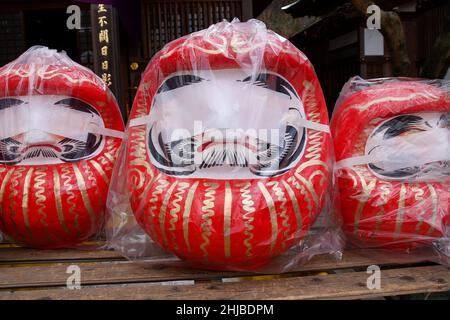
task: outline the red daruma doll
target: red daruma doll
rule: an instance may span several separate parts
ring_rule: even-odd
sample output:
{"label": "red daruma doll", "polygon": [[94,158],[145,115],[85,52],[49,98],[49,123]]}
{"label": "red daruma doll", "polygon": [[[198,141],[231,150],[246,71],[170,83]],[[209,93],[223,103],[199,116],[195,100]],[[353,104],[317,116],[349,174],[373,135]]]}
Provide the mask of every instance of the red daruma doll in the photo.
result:
{"label": "red daruma doll", "polygon": [[361,247],[372,247],[401,250],[430,246],[438,240],[448,235],[449,221],[450,171],[449,167],[450,155],[450,98],[446,81],[428,83],[403,79],[385,79],[366,81],[355,78],[347,84],[333,117],[332,128],[336,154],[337,177],[345,231],[352,242]]}
{"label": "red daruma doll", "polygon": [[123,133],[123,125],[119,109],[115,99],[103,82],[91,71],[75,63],[63,53],[43,47],[33,47],[16,60],[0,69],[0,230],[9,238],[19,244],[40,248],[58,248],[75,246],[95,235],[103,226],[105,219],[105,203],[111,174]]}
{"label": "red daruma doll", "polygon": [[126,153],[127,190],[134,215],[139,224],[156,243],[179,257],[202,267],[222,269],[254,269],[268,262],[302,240],[324,207],[330,180],[330,140],[327,111],[319,83],[312,66],[304,54],[286,40],[265,28],[263,23],[252,20],[246,23],[223,22],[170,43],[152,59],[144,74],[131,112]]}

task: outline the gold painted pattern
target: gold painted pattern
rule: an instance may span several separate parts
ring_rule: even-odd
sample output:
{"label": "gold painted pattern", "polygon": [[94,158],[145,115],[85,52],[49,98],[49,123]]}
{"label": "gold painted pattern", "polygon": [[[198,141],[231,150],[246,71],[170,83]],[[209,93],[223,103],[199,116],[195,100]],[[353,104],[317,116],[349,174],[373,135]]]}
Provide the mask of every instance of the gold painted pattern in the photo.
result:
{"label": "gold painted pattern", "polygon": [[96,221],[95,214],[88,195],[86,186],[85,181],[78,167],[74,164],[72,166],[76,177],[80,193],[81,193],[82,199],[90,217],[91,227],[94,228],[96,224]]}
{"label": "gold painted pattern", "polygon": [[[320,160],[321,156],[321,152],[323,151],[322,144],[323,143],[322,138],[323,133],[321,132],[314,132],[309,135],[308,146],[306,150],[305,158],[311,160]],[[324,166],[328,166],[322,160],[321,164],[324,164]],[[303,166],[305,166],[304,163]]]}
{"label": "gold painted pattern", "polygon": [[99,163],[94,160],[90,160],[90,162],[98,173],[99,173],[106,184],[109,185],[109,177],[108,177],[103,169]]}
{"label": "gold painted pattern", "polygon": [[59,174],[56,169],[57,168],[53,168],[53,182],[54,186],[55,202],[58,218],[59,221],[64,231],[68,234],[69,230],[65,221],[64,214],[62,206],[61,192],[60,183],[60,179]]}
{"label": "gold painted pattern", "polygon": [[152,180],[154,176],[151,166],[148,162],[146,157],[147,151],[145,141],[146,128],[135,128],[132,133],[131,137],[133,144],[131,147],[131,156],[135,157],[130,162],[130,166],[134,167],[130,169],[130,173],[134,172],[139,176],[138,180],[134,189],[135,190],[142,188],[144,183],[145,179],[144,173],[138,168],[142,166],[147,170],[145,171],[150,177]]}
{"label": "gold painted pattern", "polygon": [[114,163],[115,161],[114,157],[109,153],[107,152],[102,155],[107,158],[111,163]]}
{"label": "gold painted pattern", "polygon": [[301,231],[303,227],[303,221],[300,210],[300,205],[299,207],[298,201],[294,192],[287,182],[286,181],[282,181],[283,184],[286,189],[294,209],[294,214],[295,212],[297,226],[296,239],[299,239],[301,235]]}
{"label": "gold painted pattern", "polygon": [[[389,199],[389,195],[391,191],[392,186],[391,184],[386,182],[382,182],[380,186],[380,196],[381,202],[377,205],[379,206],[383,206],[388,203]],[[378,213],[377,213],[375,218],[376,220],[374,234],[373,232],[372,237],[374,237],[376,233],[380,229],[385,212],[383,208],[382,207]]]}
{"label": "gold painted pattern", "polygon": [[147,103],[146,103],[149,96],[148,91],[150,86],[146,83],[142,83],[140,87],[138,93],[136,97],[137,104],[136,113],[136,117],[139,117],[146,116],[148,112],[147,109]]}
{"label": "gold painted pattern", "polygon": [[298,180],[304,184],[311,195],[314,202],[316,208],[318,208],[319,204],[319,198],[315,190],[312,182],[308,180],[307,180],[301,175],[297,173],[294,174],[294,175]]}
{"label": "gold painted pattern", "polygon": [[28,208],[29,196],[31,179],[34,169],[32,168],[30,169],[29,169],[25,177],[25,179],[23,189],[22,208],[25,227],[25,228],[27,232],[30,236],[31,237],[32,235],[29,218],[28,213]]}
{"label": "gold painted pattern", "polygon": [[35,194],[36,199],[37,197],[36,204],[38,208],[38,213],[40,216],[40,223],[46,228],[48,228],[48,224],[46,221],[47,217],[46,210],[46,206],[45,204],[46,198],[44,194],[45,190],[44,186],[46,181],[45,179],[46,173],[47,168],[43,167],[36,169],[35,174],[35,182],[34,186],[33,186],[36,191]]}
{"label": "gold painted pattern", "polygon": [[405,205],[405,199],[407,190],[406,189],[406,185],[402,182],[401,186],[399,198],[399,206],[396,215],[395,236],[397,237],[400,235],[402,226],[404,221]]}
{"label": "gold painted pattern", "polygon": [[439,212],[439,208],[438,197],[435,189],[432,184],[428,183],[427,182],[427,186],[430,192],[431,199],[432,201],[432,205],[433,211],[429,231],[428,229],[427,235],[431,234],[435,228]]}
{"label": "gold painted pattern", "polygon": [[232,194],[230,184],[231,183],[227,182],[225,184],[225,188],[224,211],[224,246],[225,258],[230,258],[231,254],[231,220],[232,198]]}
{"label": "gold painted pattern", "polygon": [[200,249],[203,253],[204,258],[207,259],[208,257],[208,252],[206,248],[209,246],[210,242],[209,238],[212,233],[211,229],[212,223],[212,218],[215,214],[214,210],[215,202],[215,191],[220,185],[216,183],[203,183],[206,188],[205,194],[205,198],[203,202],[202,211],[203,212],[202,217],[203,223],[202,221],[201,227],[202,231],[201,236],[204,242],[200,245]]}
{"label": "gold painted pattern", "polygon": [[420,212],[418,216],[418,221],[416,225],[415,232],[419,233],[421,226],[422,226],[426,211],[424,207],[424,202],[425,204],[424,197],[424,190],[419,187],[418,188],[418,184],[415,184],[410,188],[414,195],[414,198],[417,203],[416,207],[420,208]]}
{"label": "gold painted pattern", "polygon": [[189,239],[189,221],[191,210],[192,205],[195,193],[196,190],[199,184],[199,182],[195,182],[191,187],[188,192],[188,193],[183,214],[183,230],[184,240],[188,250],[190,253],[191,249]]}
{"label": "gold painted pattern", "polygon": [[172,193],[176,186],[177,186],[178,182],[176,180],[167,191],[164,198],[162,205],[160,209],[159,218],[161,232],[163,237],[164,243],[166,247],[168,246],[168,242],[165,230],[165,219],[167,207]]}
{"label": "gold painted pattern", "polygon": [[267,187],[268,186],[272,187],[272,191],[274,192],[276,196],[278,201],[281,202],[280,207],[281,211],[279,214],[282,219],[282,226],[286,228],[283,234],[284,238],[282,244],[283,249],[285,246],[285,242],[289,237],[289,232],[291,228],[291,226],[289,222],[289,216],[285,213],[287,213],[287,209],[286,204],[287,204],[287,200],[282,189],[279,187],[279,183],[275,181],[274,181],[267,183]]}
{"label": "gold painted pattern", "polygon": [[143,191],[138,195],[139,205],[139,207],[141,207],[141,203],[143,203],[142,199],[144,198],[147,199],[147,196],[151,188],[155,182],[156,181],[160,179],[162,175],[160,172],[158,175],[153,178],[149,180]]}
{"label": "gold painted pattern", "polygon": [[56,77],[62,77],[74,84],[80,85],[85,82],[90,83],[97,86],[104,87],[104,84],[100,82],[96,82],[86,77],[74,78],[58,69],[50,70],[45,66],[44,67],[37,69],[26,70],[21,67],[17,69],[13,69],[7,68],[4,72],[0,73],[0,76],[7,76],[13,74],[18,76],[22,78],[37,77],[47,80],[52,79]]}
{"label": "gold painted pattern", "polygon": [[292,176],[286,180],[293,185],[297,190],[299,190],[301,195],[303,195],[303,196],[306,201],[308,212],[308,216],[312,216],[313,209],[313,205],[311,199],[311,198],[302,184],[301,184],[296,180],[295,176]]}
{"label": "gold painted pattern", "polygon": [[382,207],[378,213],[377,213],[375,218],[376,220],[374,231],[371,235],[372,238],[376,236],[378,231],[380,230],[381,224],[383,219],[382,219],[385,213],[384,209]]}
{"label": "gold painted pattern", "polygon": [[88,178],[89,183],[90,181],[90,186],[93,187],[95,196],[99,196],[99,190],[98,185],[93,172],[88,164],[87,160],[86,162],[85,160],[82,165],[82,167],[84,170],[84,171]]}
{"label": "gold painted pattern", "polygon": [[[188,39],[166,53],[162,55],[160,59],[165,59],[169,57],[176,52],[181,49],[188,48],[195,49],[210,55],[223,54],[227,54],[228,50],[227,39],[221,39],[225,42],[223,44],[215,43],[209,43],[216,47],[220,46],[219,49],[209,49],[199,46],[192,42]],[[232,39],[230,45],[233,51],[238,54],[244,54],[252,51],[259,48],[264,48],[267,46],[278,49],[280,53],[286,53],[298,55],[300,54],[296,51],[288,50],[284,48],[277,43],[269,40],[246,47],[242,45],[247,44],[246,40],[242,42],[237,42]]]}
{"label": "gold painted pattern", "polygon": [[[319,208],[319,197],[311,180],[317,175],[321,175],[323,177],[321,181],[322,184],[327,177],[324,171],[318,170],[311,175],[308,180],[300,174],[302,171],[312,166],[322,166],[326,171],[330,171],[327,163],[321,160],[323,148],[323,139],[324,133],[316,131],[309,134],[305,157],[305,158],[309,160],[299,165],[294,174],[295,178],[299,180],[307,189],[313,200],[316,208]],[[318,102],[315,93],[315,86],[309,81],[305,80],[303,84],[305,88],[303,100],[308,111],[307,110],[308,120],[316,122],[320,122],[320,117],[321,115]],[[301,191],[301,194],[306,198],[310,218],[313,214],[313,210],[310,197],[303,186],[299,183],[290,178],[289,182],[293,184],[295,188]]]}
{"label": "gold painted pattern", "polygon": [[172,202],[173,209],[170,210],[170,214],[171,218],[169,222],[170,226],[169,231],[172,231],[172,235],[172,242],[174,245],[174,250],[178,252],[178,247],[176,243],[176,233],[174,232],[173,231],[176,231],[176,227],[175,225],[178,221],[179,219],[178,214],[181,210],[180,202],[182,201],[182,196],[189,187],[189,183],[183,182],[179,182],[177,190],[174,194],[174,198]]}
{"label": "gold painted pattern", "polygon": [[365,206],[372,192],[376,185],[376,181],[377,180],[373,179],[367,184],[363,176],[364,175],[360,173],[357,168],[353,169],[358,176],[360,180],[363,190],[363,195],[359,198],[359,202],[355,213],[354,224],[354,233],[357,234],[362,213]]}
{"label": "gold painted pattern", "polygon": [[77,236],[81,235],[80,234],[80,232],[79,221],[78,212],[75,211],[76,207],[76,205],[73,201],[76,197],[75,198],[75,193],[72,191],[74,186],[70,183],[72,183],[71,178],[71,171],[69,166],[65,166],[61,169],[62,173],[61,177],[63,180],[64,193],[68,195],[67,202],[69,206],[69,215],[74,218],[73,219],[74,222],[74,226],[77,232]]}
{"label": "gold painted pattern", "polygon": [[[386,102],[401,102],[410,100],[418,97],[422,97],[426,99],[431,98],[429,99],[437,100],[440,98],[428,92],[424,92],[422,93],[413,93],[407,96],[401,97],[388,96],[370,101],[365,104],[359,104],[351,105],[346,108],[340,113],[338,115],[337,122],[347,113],[352,110],[365,111],[374,105],[379,104]],[[340,135],[340,129],[344,126],[339,126],[336,135]]]}
{"label": "gold painted pattern", "polygon": [[152,196],[149,202],[150,204],[149,209],[148,222],[151,230],[151,234],[155,234],[154,226],[153,221],[156,216],[155,211],[156,211],[159,197],[158,196],[163,193],[165,188],[169,185],[169,182],[165,180],[158,180],[159,184],[155,187],[155,191],[152,194]]}
{"label": "gold painted pattern", "polygon": [[278,236],[278,230],[277,213],[276,211],[274,202],[270,194],[262,182],[258,182],[258,185],[265,199],[270,215],[270,219],[272,230],[271,242],[270,249],[271,254],[275,246]]}
{"label": "gold painted pattern", "polygon": [[436,100],[440,99],[439,98],[438,96],[434,95],[429,92],[416,92],[418,93],[413,93],[407,96],[399,97],[389,96],[373,100],[370,101],[364,104],[354,105],[351,106],[344,110],[341,114],[341,116],[347,112],[354,109],[360,111],[365,111],[372,106],[386,102],[401,102],[411,100],[420,97],[428,99],[428,98]]}
{"label": "gold painted pattern", "polygon": [[246,257],[248,258],[252,257],[252,252],[251,252],[253,248],[251,244],[251,240],[252,240],[254,236],[252,232],[254,228],[252,224],[254,220],[253,214],[256,210],[254,206],[254,202],[251,195],[250,191],[251,183],[247,182],[249,183],[239,184],[236,186],[240,188],[239,190],[241,194],[242,200],[242,204],[243,208],[246,213],[243,216],[244,223],[245,229],[244,234],[247,236],[244,240],[244,244],[246,248]]}

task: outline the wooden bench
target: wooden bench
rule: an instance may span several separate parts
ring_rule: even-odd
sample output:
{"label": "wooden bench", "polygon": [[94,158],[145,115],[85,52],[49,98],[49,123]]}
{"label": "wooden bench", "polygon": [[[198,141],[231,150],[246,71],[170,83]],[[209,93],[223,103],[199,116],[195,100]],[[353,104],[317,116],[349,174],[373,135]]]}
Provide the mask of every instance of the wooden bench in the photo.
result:
{"label": "wooden bench", "polygon": [[[45,251],[21,248],[6,244],[0,244],[0,300],[17,299],[252,299],[357,299],[404,295],[416,293],[428,293],[450,291],[450,269],[431,263],[412,263],[396,265],[382,259],[369,258],[358,251],[347,251],[342,260],[337,261],[329,256],[320,256],[313,259],[305,266],[286,274],[275,276],[252,276],[246,273],[224,272],[215,272],[175,268],[162,265],[142,265],[129,262],[112,251],[91,251],[69,250]],[[369,275],[366,271],[367,266],[376,264],[382,269],[381,289],[368,290],[366,283]],[[65,287],[69,275],[66,270],[71,265],[78,265],[81,270],[81,290],[70,290]]]}

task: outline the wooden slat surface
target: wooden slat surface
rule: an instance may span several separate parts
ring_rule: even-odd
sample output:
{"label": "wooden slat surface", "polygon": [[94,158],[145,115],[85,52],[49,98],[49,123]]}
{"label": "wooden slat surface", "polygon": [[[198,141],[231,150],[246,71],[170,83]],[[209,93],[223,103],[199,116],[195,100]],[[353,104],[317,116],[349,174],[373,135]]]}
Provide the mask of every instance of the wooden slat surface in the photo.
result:
{"label": "wooden slat surface", "polygon": [[93,288],[86,288],[79,290],[57,289],[7,292],[0,292],[0,299],[121,299],[248,299],[252,300],[269,299],[337,299],[368,298],[395,294],[400,295],[418,292],[437,292],[450,290],[450,273],[448,269],[442,266],[428,266],[422,267],[394,269],[382,271],[381,290],[368,290],[366,284],[367,272],[358,272],[344,273],[322,276],[310,276],[258,281],[247,281],[236,283],[203,283],[192,285],[164,286],[144,286]]}
{"label": "wooden slat surface", "polygon": [[42,250],[14,247],[9,248],[0,248],[0,264],[6,264],[21,263],[25,262],[29,263],[44,262],[51,262],[75,260],[85,261],[102,260],[125,260],[117,252],[108,250],[91,251],[83,250]]}
{"label": "wooden slat surface", "polygon": [[[217,272],[184,268],[176,268],[161,264],[155,265],[148,264],[142,265],[126,261],[98,262],[79,263],[79,261],[68,261],[64,263],[54,263],[46,265],[35,264],[17,265],[0,265],[0,289],[38,287],[65,286],[68,275],[66,272],[69,265],[76,264],[80,266],[81,270],[82,284],[89,285],[166,281],[177,280],[194,280],[217,279],[242,276],[250,274],[243,272]],[[298,268],[294,272],[315,271],[323,271],[333,269],[340,269],[361,267],[373,264],[382,265],[391,264],[390,261],[375,260],[364,255],[357,251],[349,251],[344,255],[343,259],[338,261],[328,255],[317,256],[305,265]]]}
{"label": "wooden slat surface", "polygon": [[[218,272],[174,267],[162,264],[138,264],[126,261],[86,263],[75,262],[55,263],[46,265],[30,264],[14,266],[6,265],[0,265],[0,289],[40,287],[65,286],[67,278],[67,267],[72,264],[78,264],[81,269],[81,280],[84,285],[91,285],[148,282],[156,282],[176,280],[202,280],[244,276],[250,274],[243,272]],[[356,251],[349,251],[344,256],[342,260],[338,261],[328,255],[317,256],[304,266],[297,268],[295,272],[318,271],[323,271],[331,269],[357,268],[373,264],[382,265],[390,264],[390,261],[374,260]]]}

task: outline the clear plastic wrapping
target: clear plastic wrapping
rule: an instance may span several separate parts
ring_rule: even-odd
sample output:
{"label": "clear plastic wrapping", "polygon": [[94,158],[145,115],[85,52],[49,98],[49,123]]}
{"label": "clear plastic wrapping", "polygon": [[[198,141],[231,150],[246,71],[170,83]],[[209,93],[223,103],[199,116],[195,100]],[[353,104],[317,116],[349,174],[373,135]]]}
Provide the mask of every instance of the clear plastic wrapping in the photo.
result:
{"label": "clear plastic wrapping", "polygon": [[243,23],[235,20],[231,23],[225,21],[171,42],[153,57],[146,69],[136,96],[127,129],[127,138],[122,147],[113,177],[108,200],[108,209],[111,216],[107,230],[108,244],[132,260],[161,263],[166,262],[204,268],[228,270],[271,270],[277,272],[291,270],[317,254],[326,253],[340,256],[343,242],[339,222],[331,210],[333,157],[327,110],[319,83],[312,66],[306,57],[287,40],[267,29],[261,21],[253,20]]}
{"label": "clear plastic wrapping", "polygon": [[336,162],[336,181],[339,188],[341,209],[346,233],[351,243],[360,247],[375,248],[393,256],[406,252],[411,255],[416,255],[418,260],[434,258],[443,263],[448,264],[450,253],[450,231],[449,206],[450,184],[450,82],[446,80],[426,80],[402,78],[365,80],[358,77],[352,79],[344,86],[334,112],[331,127],[335,146]]}
{"label": "clear plastic wrapping", "polygon": [[105,209],[110,177],[124,133],[123,123],[116,100],[103,81],[88,69],[72,61],[65,53],[37,46],[31,48],[14,61],[0,68],[0,229],[9,240],[22,245],[41,248],[58,248],[79,246],[83,242],[93,238],[102,230],[106,218]]}

